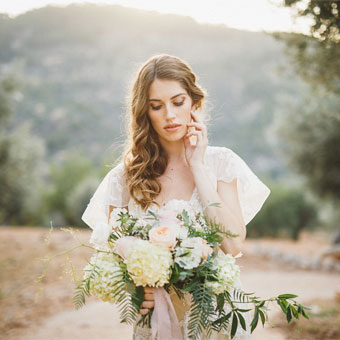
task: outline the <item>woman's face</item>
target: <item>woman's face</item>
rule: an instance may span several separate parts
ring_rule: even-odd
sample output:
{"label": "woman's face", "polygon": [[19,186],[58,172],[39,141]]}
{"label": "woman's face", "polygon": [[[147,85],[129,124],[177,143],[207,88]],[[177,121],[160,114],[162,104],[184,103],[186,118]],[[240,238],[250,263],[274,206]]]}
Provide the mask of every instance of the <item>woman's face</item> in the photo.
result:
{"label": "woman's face", "polygon": [[152,83],[149,91],[148,114],[153,127],[157,133],[161,141],[170,142],[181,140],[187,134],[187,125],[185,125],[191,121],[191,116],[190,111],[193,109],[192,104],[192,99],[178,81],[170,80],[165,80],[155,79]]}

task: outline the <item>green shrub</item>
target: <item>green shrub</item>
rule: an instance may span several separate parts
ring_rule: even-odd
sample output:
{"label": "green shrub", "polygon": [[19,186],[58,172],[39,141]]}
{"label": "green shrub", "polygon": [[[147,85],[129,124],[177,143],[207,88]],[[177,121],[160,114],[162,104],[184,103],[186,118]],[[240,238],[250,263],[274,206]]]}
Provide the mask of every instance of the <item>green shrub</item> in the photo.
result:
{"label": "green shrub", "polygon": [[290,238],[297,240],[302,229],[308,228],[312,228],[316,225],[317,219],[317,211],[316,206],[307,200],[301,190],[275,185],[270,186],[271,194],[263,206],[261,210],[251,222],[247,226],[247,236],[254,237],[261,237],[265,236],[272,237],[279,237]]}
{"label": "green shrub", "polygon": [[75,223],[74,214],[72,211],[72,207],[68,207],[73,193],[77,188],[79,184],[87,178],[93,176],[93,167],[89,159],[82,155],[81,154],[69,153],[65,158],[62,164],[58,166],[52,165],[50,171],[50,176],[49,185],[44,194],[44,199],[46,206],[48,220],[52,222],[54,226],[60,226],[66,224],[71,224]]}
{"label": "green shrub", "polygon": [[83,221],[82,223],[81,217],[90,199],[97,188],[100,181],[99,179],[92,177],[87,177],[81,182],[78,185],[68,197],[66,201],[66,213],[68,223],[78,226],[83,227],[87,226]]}

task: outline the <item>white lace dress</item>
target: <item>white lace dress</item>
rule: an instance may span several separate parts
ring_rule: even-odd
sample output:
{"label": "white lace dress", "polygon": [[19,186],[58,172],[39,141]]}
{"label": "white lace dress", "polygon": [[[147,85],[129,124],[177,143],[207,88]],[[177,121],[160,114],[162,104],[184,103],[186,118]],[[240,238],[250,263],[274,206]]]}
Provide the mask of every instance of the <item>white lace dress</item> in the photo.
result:
{"label": "white lace dress", "polygon": [[[222,181],[229,182],[237,177],[237,186],[238,196],[244,220],[246,225],[254,217],[261,208],[264,202],[270,194],[270,189],[255,175],[244,161],[234,152],[230,149],[223,147],[218,147],[208,146],[206,150],[205,159],[205,166],[212,185],[217,191],[217,182]],[[93,229],[100,223],[108,223],[109,204],[116,207],[124,207],[128,206],[129,212],[138,217],[142,217],[145,213],[129,196],[124,181],[124,171],[123,164],[121,163],[108,172],[96,190],[82,216],[83,221]],[[195,188],[189,201],[177,200],[173,199],[167,202],[163,207],[159,208],[155,205],[149,208],[157,213],[162,209],[176,209],[180,207],[190,210],[203,212],[203,209],[196,188]],[[175,293],[170,294],[181,327],[184,340],[188,340],[187,333],[187,323],[188,319],[190,302],[190,295],[187,294],[184,301],[179,299]],[[152,338],[150,329],[134,326],[134,331],[133,340],[151,340]],[[245,332],[239,325],[235,340],[246,340],[251,339],[250,331]],[[230,339],[229,334],[219,333],[214,333],[208,338],[211,340],[225,340]],[[239,280],[234,286],[242,289],[241,281]],[[250,315],[246,315],[247,329],[250,322]],[[208,339],[203,333],[202,340]],[[245,308],[244,303],[242,308]]]}

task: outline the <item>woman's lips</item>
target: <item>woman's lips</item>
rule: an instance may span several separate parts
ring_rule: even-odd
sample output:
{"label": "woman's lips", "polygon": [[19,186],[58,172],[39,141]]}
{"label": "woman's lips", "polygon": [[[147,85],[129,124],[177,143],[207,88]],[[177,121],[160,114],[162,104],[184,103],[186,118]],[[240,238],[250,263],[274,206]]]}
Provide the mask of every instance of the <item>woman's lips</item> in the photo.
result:
{"label": "woman's lips", "polygon": [[181,126],[182,125],[175,125],[177,126],[169,127],[165,127],[164,129],[168,132],[174,132],[178,130]]}

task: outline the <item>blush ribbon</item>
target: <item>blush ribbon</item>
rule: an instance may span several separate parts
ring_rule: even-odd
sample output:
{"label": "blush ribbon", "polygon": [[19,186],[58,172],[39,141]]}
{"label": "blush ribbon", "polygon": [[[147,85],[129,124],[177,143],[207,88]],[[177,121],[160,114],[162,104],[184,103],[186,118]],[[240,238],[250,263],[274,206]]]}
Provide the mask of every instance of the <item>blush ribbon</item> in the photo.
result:
{"label": "blush ribbon", "polygon": [[[156,340],[156,335],[158,340],[183,340],[181,330],[174,307],[171,300],[170,296],[164,288],[160,287],[154,287],[153,291],[154,297],[154,307],[153,312],[151,318],[152,340]],[[137,240],[138,238],[131,236],[126,236],[118,239],[115,245],[115,252],[119,255],[124,259],[125,259],[128,253],[129,249],[133,242]]]}
{"label": "blush ribbon", "polygon": [[152,340],[155,340],[158,335],[157,340],[181,340],[183,339],[180,326],[171,300],[170,296],[164,288],[158,287],[153,289],[154,299],[154,309],[151,318]]}

